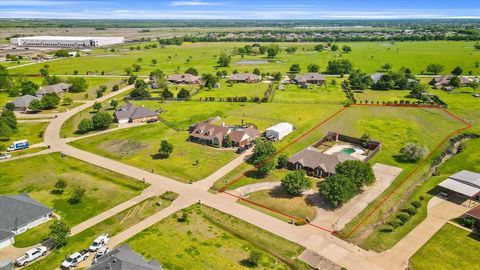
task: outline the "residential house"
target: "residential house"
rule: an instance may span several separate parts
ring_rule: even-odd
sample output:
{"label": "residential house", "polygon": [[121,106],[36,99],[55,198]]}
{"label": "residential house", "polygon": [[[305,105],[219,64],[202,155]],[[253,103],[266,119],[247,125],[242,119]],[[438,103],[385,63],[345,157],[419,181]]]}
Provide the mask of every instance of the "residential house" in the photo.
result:
{"label": "residential house", "polygon": [[150,261],[145,260],[141,255],[132,250],[128,244],[124,244],[114,249],[98,259],[98,261],[88,269],[91,270],[103,270],[107,269],[112,270],[162,270],[161,264],[157,260],[153,259]]}
{"label": "residential house", "polygon": [[116,122],[120,124],[129,123],[140,123],[149,121],[153,121],[158,119],[158,113],[142,106],[143,107],[137,107],[130,103],[126,105],[121,107],[121,108],[114,112],[114,118]]}
{"label": "residential house", "polygon": [[189,135],[189,140],[191,141],[209,145],[217,147],[225,147],[225,140],[228,136],[232,142],[232,146],[236,147],[240,147],[250,143],[256,139],[260,136],[260,132],[255,128],[250,126],[248,127],[232,127],[224,125],[218,125],[207,122],[200,122],[195,126],[191,128]]}
{"label": "residential house", "polygon": [[[445,76],[435,77],[432,79],[431,84],[437,89],[442,89],[451,87],[450,82],[450,80],[455,76],[451,75],[443,75]],[[459,76],[461,86],[467,86],[474,81],[474,80],[475,79],[464,76]]]}
{"label": "residential house", "polygon": [[370,75],[371,78],[374,84],[375,84],[381,79],[384,74],[385,73],[374,73]]}
{"label": "residential house", "polygon": [[58,95],[62,95],[67,92],[72,85],[67,83],[60,83],[56,84],[47,86],[41,88],[35,93],[37,97],[41,97],[40,98],[47,94],[51,93],[55,93]]}
{"label": "residential house", "polygon": [[201,82],[201,77],[190,74],[186,73],[188,74],[177,74],[171,75],[167,77],[167,81],[177,84],[200,84]]}
{"label": "residential house", "polygon": [[8,103],[13,103],[15,106],[14,110],[17,111],[26,111],[33,100],[38,100],[39,98],[35,96],[29,95],[25,95],[23,96],[17,97],[17,98],[10,102]]}
{"label": "residential house", "polygon": [[321,85],[325,84],[326,80],[326,76],[324,74],[316,73],[309,73],[301,75],[296,75],[294,79],[294,80],[297,84],[302,85],[314,84]]}
{"label": "residential house", "polygon": [[439,184],[439,186],[454,192],[472,201],[480,201],[480,174],[465,170],[456,173],[450,176],[445,180]]}
{"label": "residential house", "polygon": [[332,154],[326,154],[319,150],[313,147],[309,147],[295,154],[289,159],[289,163],[288,168],[294,170],[305,170],[308,175],[318,177],[327,177],[335,173],[335,167],[340,163],[347,160],[360,160],[352,156],[345,154],[341,152]]}
{"label": "residential house", "polygon": [[236,73],[238,74],[234,74],[228,77],[228,81],[233,82],[237,82],[237,83],[241,82],[246,83],[257,83],[261,81],[262,79],[262,77],[258,75],[250,73]]}
{"label": "residential house", "polygon": [[45,222],[51,219],[53,215],[53,210],[28,196],[29,195],[25,193],[17,195],[0,195],[0,249],[8,246],[14,243],[14,236],[20,234]]}

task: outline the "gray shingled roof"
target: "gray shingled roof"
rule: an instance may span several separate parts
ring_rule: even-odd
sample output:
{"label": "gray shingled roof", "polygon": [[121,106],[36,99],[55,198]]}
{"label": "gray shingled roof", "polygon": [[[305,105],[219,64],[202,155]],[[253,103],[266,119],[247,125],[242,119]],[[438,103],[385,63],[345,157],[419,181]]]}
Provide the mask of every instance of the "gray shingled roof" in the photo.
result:
{"label": "gray shingled roof", "polygon": [[25,95],[23,96],[18,97],[14,100],[10,102],[15,105],[16,108],[27,108],[33,100],[38,99],[37,97],[30,95]]}
{"label": "gray shingled roof", "polygon": [[38,95],[44,95],[50,93],[55,93],[60,94],[60,93],[68,91],[68,90],[71,86],[71,84],[63,83],[59,83],[57,84],[51,85],[40,88],[35,94]]}
{"label": "gray shingled roof", "polygon": [[158,270],[162,269],[160,263],[156,260],[147,261],[140,255],[131,249],[128,244],[124,244],[119,247],[111,251],[99,259],[99,261],[88,269],[91,270],[102,270],[106,269],[113,270]]}
{"label": "gray shingled roof", "polygon": [[156,116],[159,114],[158,113],[147,108],[143,107],[137,107],[130,103],[126,104],[128,105],[123,106],[118,110],[114,113],[115,118],[118,119],[135,119],[149,117]]}
{"label": "gray shingled roof", "polygon": [[186,73],[184,74],[175,74],[168,76],[167,80],[173,82],[180,83],[184,82],[188,83],[192,83],[201,79],[199,78],[201,77]]}
{"label": "gray shingled roof", "polygon": [[12,231],[0,229],[0,242],[2,242],[8,239],[9,239],[14,236],[14,233],[10,232]]}
{"label": "gray shingled roof", "polygon": [[324,74],[316,73],[309,73],[301,75],[296,75],[295,80],[295,81],[300,82],[307,82],[307,83],[311,81],[324,81],[326,80],[326,76]]}
{"label": "gray shingled roof", "polygon": [[294,164],[298,162],[303,166],[308,168],[315,169],[319,167],[325,171],[329,173],[335,173],[335,168],[338,164],[343,162],[347,160],[359,160],[351,155],[343,154],[345,153],[326,154],[317,149],[312,147],[309,147],[293,155],[289,160],[289,162]]}
{"label": "gray shingled roof", "polygon": [[27,193],[23,193],[18,195],[0,195],[0,229],[6,230],[10,231],[23,226],[48,214],[52,212],[52,210],[46,206],[36,201],[29,197]]}
{"label": "gray shingled roof", "polygon": [[249,73],[236,73],[238,74],[234,74],[229,77],[228,80],[233,81],[259,81],[263,78],[262,77],[255,74]]}

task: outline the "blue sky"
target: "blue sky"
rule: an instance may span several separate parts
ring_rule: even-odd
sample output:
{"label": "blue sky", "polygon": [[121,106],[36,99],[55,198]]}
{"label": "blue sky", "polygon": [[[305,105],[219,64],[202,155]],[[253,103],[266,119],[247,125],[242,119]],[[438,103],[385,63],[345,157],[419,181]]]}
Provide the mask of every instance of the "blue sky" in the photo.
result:
{"label": "blue sky", "polygon": [[115,0],[0,0],[0,18],[66,18],[89,19],[357,19],[390,19],[413,18],[480,18],[480,0],[452,0],[448,1],[440,0],[405,0],[401,1],[383,0],[332,0],[328,1],[320,0],[293,0],[288,1],[278,0],[244,0],[240,1],[224,0]]}

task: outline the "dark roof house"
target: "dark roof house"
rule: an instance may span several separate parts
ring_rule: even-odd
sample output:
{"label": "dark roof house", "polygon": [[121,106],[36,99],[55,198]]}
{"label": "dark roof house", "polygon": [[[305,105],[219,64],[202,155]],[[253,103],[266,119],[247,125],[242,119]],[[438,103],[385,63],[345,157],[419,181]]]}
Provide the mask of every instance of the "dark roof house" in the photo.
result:
{"label": "dark roof house", "polygon": [[321,84],[325,83],[326,79],[326,77],[324,74],[316,73],[308,73],[306,74],[300,75],[296,75],[294,79],[297,83],[304,83],[317,84]]}
{"label": "dark roof house", "polygon": [[9,231],[15,231],[44,216],[49,215],[53,212],[51,209],[44,205],[31,198],[28,194],[24,193],[17,195],[0,195],[0,230]]}
{"label": "dark roof house", "polygon": [[10,102],[15,105],[15,110],[18,111],[25,111],[33,100],[37,100],[40,98],[30,95],[26,95],[18,97],[14,100]]}
{"label": "dark roof house", "polygon": [[341,152],[332,154],[326,154],[317,149],[313,147],[309,147],[293,155],[288,161],[293,164],[297,164],[301,165],[301,168],[295,168],[298,169],[308,168],[314,170],[320,169],[324,172],[330,174],[335,173],[335,168],[338,164],[343,162],[347,160],[360,160],[352,156],[345,154]]}
{"label": "dark roof house", "polygon": [[114,116],[115,120],[119,123],[138,122],[144,122],[150,119],[156,119],[158,114],[158,113],[147,108],[143,107],[137,107],[130,103],[126,105],[121,107],[121,108],[114,112]]}
{"label": "dark roof house", "polygon": [[59,83],[57,84],[51,85],[40,88],[35,94],[40,97],[50,93],[55,93],[59,95],[60,95],[68,91],[71,86],[71,84],[65,83]]}
{"label": "dark roof house", "polygon": [[260,82],[262,79],[262,77],[258,75],[250,73],[236,73],[238,74],[234,74],[228,77],[228,81],[237,82],[245,82],[249,83]]}
{"label": "dark roof house", "polygon": [[187,74],[177,74],[171,75],[167,77],[167,81],[178,84],[200,84],[201,82],[201,78],[198,76],[186,73]]}
{"label": "dark roof house", "polygon": [[[435,88],[439,89],[450,86],[450,80],[455,76],[451,75],[443,75],[445,76],[435,77],[432,79],[432,83]],[[473,82],[473,80],[465,76],[459,76],[460,82],[461,85],[464,86],[468,85]]]}
{"label": "dark roof house", "polygon": [[201,143],[205,143],[211,145],[220,147],[224,146],[224,141],[227,135],[229,136],[234,146],[242,146],[249,143],[254,140],[260,136],[260,132],[256,129],[252,127],[241,128],[237,127],[231,127],[224,125],[217,125],[207,122],[199,122],[190,132],[190,140]]}
{"label": "dark roof house", "polygon": [[161,270],[162,268],[159,262],[154,259],[150,261],[145,260],[141,255],[132,250],[128,244],[124,244],[109,252],[105,255],[99,258],[98,262],[89,268],[89,270],[106,270],[104,269],[113,270]]}

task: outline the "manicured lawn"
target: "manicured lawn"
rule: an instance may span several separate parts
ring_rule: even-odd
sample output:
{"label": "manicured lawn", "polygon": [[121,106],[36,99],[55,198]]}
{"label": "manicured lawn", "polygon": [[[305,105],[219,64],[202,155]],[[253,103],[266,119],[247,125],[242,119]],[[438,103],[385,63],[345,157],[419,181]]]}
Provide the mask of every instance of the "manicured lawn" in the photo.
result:
{"label": "manicured lawn", "polygon": [[199,93],[192,97],[192,100],[198,100],[201,98],[203,99],[207,97],[214,97],[217,99],[221,98],[234,97],[245,97],[249,98],[256,97],[263,98],[265,92],[268,88],[268,84],[263,82],[257,83],[235,83],[230,86],[224,78],[220,82],[220,88],[214,89],[203,88]]}
{"label": "manicured lawn", "polygon": [[[67,156],[62,158],[59,153],[46,154],[18,160],[7,161],[1,164],[2,172],[9,172],[0,174],[0,194],[15,194],[26,192],[33,198],[51,207],[65,222],[71,226],[75,225],[137,195],[146,187],[144,183],[101,168],[97,167]],[[77,185],[86,189],[85,195],[80,203],[72,204],[68,202],[73,190]],[[60,178],[69,183],[63,194],[52,194],[53,186]]]}
{"label": "manicured lawn", "polygon": [[[313,195],[293,196],[289,194],[281,188],[259,191],[248,194],[246,199],[252,201],[261,205],[277,211],[303,219],[313,220],[316,215],[316,208],[313,201],[317,195]],[[280,219],[288,222],[292,220],[291,218],[252,204],[241,200],[238,202]]]}
{"label": "manicured lawn", "polygon": [[[162,123],[157,123],[138,127],[120,130],[87,138],[72,142],[73,146],[111,158],[116,159],[131,165],[143,168],[147,170],[154,170],[154,172],[186,182],[199,180],[209,175],[233,159],[238,155],[232,150],[219,150],[212,147],[202,145],[186,141],[189,134],[185,131],[177,131],[170,129]],[[161,140],[166,140],[173,144],[174,148],[173,152],[169,158],[161,159],[155,156],[158,152]],[[199,165],[195,164],[198,159]]]}
{"label": "manicured lawn", "polygon": [[[351,60],[356,67],[369,74],[378,71],[381,65],[388,63],[392,64],[394,71],[403,66],[410,68],[414,74],[420,74],[430,62],[444,65],[446,71],[450,71],[456,66],[463,66],[466,74],[469,70],[474,74],[480,74],[480,68],[474,66],[480,52],[472,47],[475,42],[451,41],[428,41],[424,42],[353,42],[348,44],[352,49],[352,53],[346,53],[328,51],[318,52],[312,50],[315,43],[301,43],[295,44],[278,43],[282,49],[293,45],[299,49],[293,54],[288,54],[282,51],[275,60],[266,64],[256,65],[237,65],[236,61],[243,60],[241,56],[233,56],[230,67],[224,68],[216,68],[216,62],[219,54],[233,51],[233,48],[253,43],[220,42],[216,43],[191,43],[180,46],[168,46],[164,48],[136,51],[119,51],[107,56],[95,55],[63,59],[49,62],[51,74],[73,74],[73,70],[78,70],[80,75],[88,71],[97,71],[97,75],[103,71],[107,74],[114,74],[121,75],[125,74],[124,68],[129,67],[136,63],[141,65],[142,69],[138,74],[148,75],[153,69],[160,69],[168,73],[182,72],[189,67],[196,67],[200,73],[214,73],[218,70],[227,70],[230,74],[235,68],[240,72],[251,72],[257,66],[261,72],[274,72],[279,71],[285,74],[291,65],[296,63],[300,65],[302,72],[306,71],[309,64],[318,64],[323,72],[329,60],[343,58]],[[36,74],[44,64],[40,63],[10,70],[11,74]],[[248,56],[248,60],[264,60],[263,56]],[[156,59],[159,63],[155,66],[150,63],[152,59]],[[347,43],[337,43],[340,47]],[[137,62],[137,58],[142,58],[142,62]]]}
{"label": "manicured lawn", "polygon": [[43,142],[43,134],[48,124],[47,122],[30,122],[32,123],[24,122],[20,122],[17,127],[17,131],[7,140],[0,140],[0,144],[3,144],[8,147],[12,142],[27,139],[30,145],[38,143]]}
{"label": "manicured lawn", "polygon": [[335,78],[336,82],[336,86],[331,84],[331,80],[329,77],[326,84],[322,86],[312,85],[305,89],[298,86],[294,84],[290,84],[286,85],[284,90],[276,89],[273,98],[273,102],[301,103],[340,104],[346,100],[347,98],[340,85],[342,80]]}
{"label": "manicured lawn", "polygon": [[458,269],[472,269],[470,270],[480,269],[480,235],[471,233],[471,232],[447,223],[419,250],[410,258],[410,265],[411,269],[416,270],[439,269],[437,270]]}
{"label": "manicured lawn", "polygon": [[[56,269],[67,256],[74,252],[88,248],[95,238],[102,233],[108,233],[111,237],[127,229],[132,226],[156,213],[170,205],[176,194],[168,192],[167,193],[159,197],[150,198],[115,215],[69,238],[66,246],[54,251],[45,258],[25,268],[28,269]],[[171,193],[167,196],[164,196],[168,193]]]}
{"label": "manicured lawn", "polygon": [[[126,85],[121,78],[96,77],[84,77],[88,84],[88,88],[84,92],[76,93],[69,93],[65,94],[65,97],[69,97],[75,100],[92,100],[96,98],[96,90],[102,85],[107,86],[107,91],[103,95],[110,93],[114,85],[118,85],[120,89]],[[70,77],[60,77],[66,80]]]}
{"label": "manicured lawn", "polygon": [[[195,205],[173,215],[156,224],[130,239],[128,243],[133,249],[149,259],[154,258],[160,261],[165,268],[170,269],[248,269],[245,262],[252,250],[258,251],[263,254],[260,265],[255,269],[310,269],[297,259],[304,248],[243,221],[203,205]],[[188,218],[186,222],[180,222],[176,219],[186,212]]]}

